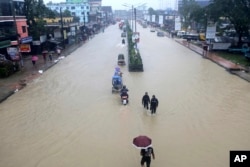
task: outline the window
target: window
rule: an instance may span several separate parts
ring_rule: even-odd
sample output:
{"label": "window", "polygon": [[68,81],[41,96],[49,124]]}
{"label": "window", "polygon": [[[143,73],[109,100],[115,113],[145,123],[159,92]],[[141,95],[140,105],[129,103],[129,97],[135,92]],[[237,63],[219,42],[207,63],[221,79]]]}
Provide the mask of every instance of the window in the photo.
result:
{"label": "window", "polygon": [[75,9],[75,6],[72,6],[71,9]]}
{"label": "window", "polygon": [[26,26],[22,26],[22,32],[25,33],[26,33]]}

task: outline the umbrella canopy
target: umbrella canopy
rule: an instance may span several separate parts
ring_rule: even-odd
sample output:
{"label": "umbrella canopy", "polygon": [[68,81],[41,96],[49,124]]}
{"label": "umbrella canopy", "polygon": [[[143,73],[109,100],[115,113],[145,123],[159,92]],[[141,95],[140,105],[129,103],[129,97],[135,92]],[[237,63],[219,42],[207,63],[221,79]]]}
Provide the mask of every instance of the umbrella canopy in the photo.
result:
{"label": "umbrella canopy", "polygon": [[150,137],[140,135],[140,136],[134,138],[133,141],[133,145],[137,148],[141,149],[145,149],[151,146],[152,142],[151,138],[148,138]]}
{"label": "umbrella canopy", "polygon": [[32,56],[32,61],[37,61],[38,59],[38,57],[36,56]]}

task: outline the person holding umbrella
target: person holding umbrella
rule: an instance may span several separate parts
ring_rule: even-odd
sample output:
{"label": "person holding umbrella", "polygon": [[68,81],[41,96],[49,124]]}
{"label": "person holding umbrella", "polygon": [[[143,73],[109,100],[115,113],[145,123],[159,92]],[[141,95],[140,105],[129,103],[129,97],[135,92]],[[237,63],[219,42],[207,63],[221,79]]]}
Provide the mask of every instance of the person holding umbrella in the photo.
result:
{"label": "person holding umbrella", "polygon": [[136,137],[133,140],[133,144],[136,148],[141,149],[140,154],[142,156],[140,164],[141,164],[141,167],[144,167],[145,162],[146,163],[146,167],[150,167],[151,161],[151,155],[154,160],[155,158],[155,156],[154,151],[152,146],[152,142],[151,138],[148,138],[150,137],[143,135],[141,135]]}
{"label": "person holding umbrella", "polygon": [[33,66],[35,67],[36,62],[38,59],[38,57],[34,55],[32,55],[32,58],[31,58]]}
{"label": "person holding umbrella", "polygon": [[151,155],[154,160],[155,158],[155,156],[154,151],[152,147],[149,147],[145,149],[141,149],[140,155],[142,156],[141,161],[141,167],[144,167],[145,162],[146,163],[146,167],[150,167],[151,161]]}

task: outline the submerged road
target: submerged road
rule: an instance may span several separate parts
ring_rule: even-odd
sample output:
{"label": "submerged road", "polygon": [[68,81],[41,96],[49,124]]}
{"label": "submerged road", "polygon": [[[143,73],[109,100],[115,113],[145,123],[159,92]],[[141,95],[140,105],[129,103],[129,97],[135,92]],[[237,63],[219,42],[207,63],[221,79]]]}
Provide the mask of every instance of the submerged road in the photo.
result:
{"label": "submerged road", "polygon": [[[165,37],[162,38],[138,25],[138,30],[141,34],[139,46],[144,66],[144,72],[132,73],[128,71],[127,66],[122,67],[124,82],[129,89],[130,103],[126,106],[121,105],[119,95],[111,93],[111,79],[117,64],[117,57],[119,53],[127,54],[127,47],[121,44],[121,32],[116,25],[112,25],[64,59],[22,90],[10,97],[0,105],[0,167],[7,167],[99,167],[138,167],[140,162],[139,150],[132,146],[132,139],[139,135],[146,135],[152,138],[155,151],[156,159],[152,161],[151,166],[188,167],[229,167],[229,150],[249,150],[250,146],[250,92],[250,85],[239,77],[229,74],[222,68],[180,45],[173,40]],[[159,100],[159,107],[155,116],[151,116],[147,110],[143,109],[141,99],[146,90],[151,97],[154,93]]]}

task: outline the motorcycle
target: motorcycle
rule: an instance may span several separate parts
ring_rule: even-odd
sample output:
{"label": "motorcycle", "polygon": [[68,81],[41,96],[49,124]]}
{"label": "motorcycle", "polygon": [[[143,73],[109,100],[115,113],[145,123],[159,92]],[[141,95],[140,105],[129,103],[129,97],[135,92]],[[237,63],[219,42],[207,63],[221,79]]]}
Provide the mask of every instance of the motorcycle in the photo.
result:
{"label": "motorcycle", "polygon": [[121,101],[123,105],[124,105],[128,104],[128,96],[121,96]]}

